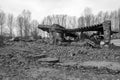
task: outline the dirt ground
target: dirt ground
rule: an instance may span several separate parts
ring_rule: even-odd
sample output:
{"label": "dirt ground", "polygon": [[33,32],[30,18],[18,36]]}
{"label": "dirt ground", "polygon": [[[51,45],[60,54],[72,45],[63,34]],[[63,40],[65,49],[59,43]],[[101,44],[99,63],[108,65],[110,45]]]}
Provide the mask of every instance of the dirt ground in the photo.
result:
{"label": "dirt ground", "polygon": [[0,48],[0,80],[120,80],[120,49],[111,49],[103,48],[99,49],[82,46],[60,46],[45,44],[38,40],[39,41],[29,42],[9,42],[9,44],[5,46]]}

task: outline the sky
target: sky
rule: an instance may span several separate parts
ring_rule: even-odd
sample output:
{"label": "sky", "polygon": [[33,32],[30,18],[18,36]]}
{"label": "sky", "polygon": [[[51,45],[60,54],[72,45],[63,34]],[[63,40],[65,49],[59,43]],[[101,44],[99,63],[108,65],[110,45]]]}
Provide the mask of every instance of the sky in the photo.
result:
{"label": "sky", "polygon": [[40,21],[45,17],[48,15],[59,14],[66,14],[70,16],[75,16],[79,17],[83,12],[86,7],[88,7],[92,9],[92,13],[96,14],[100,11],[109,11],[118,10],[116,9],[120,8],[120,0],[0,0],[0,9],[1,9],[5,12],[7,13],[11,13],[15,15],[16,16],[20,14],[21,14],[24,9],[31,11],[32,15],[31,13],[32,19],[38,19],[36,20]]}

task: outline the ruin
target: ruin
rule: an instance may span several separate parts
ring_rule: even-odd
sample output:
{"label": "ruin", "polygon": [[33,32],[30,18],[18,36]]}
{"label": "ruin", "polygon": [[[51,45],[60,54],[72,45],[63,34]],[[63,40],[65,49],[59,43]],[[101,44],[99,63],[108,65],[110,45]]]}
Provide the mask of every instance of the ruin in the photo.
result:
{"label": "ruin", "polygon": [[[92,31],[97,33],[95,33],[91,34],[87,39],[91,40],[87,42],[89,43],[90,41],[90,45],[94,46],[95,48],[95,44],[99,45],[101,40],[103,40],[105,43],[105,45],[109,45],[110,43],[112,33],[113,34],[118,32],[112,31],[111,30],[111,21],[109,20],[106,21],[103,22],[103,23],[90,26],[80,27],[82,28],[67,29],[64,27],[57,24],[49,25],[38,25],[38,28],[44,31],[47,31],[49,33],[50,37],[51,40],[49,41],[53,41],[50,43],[57,44],[63,42],[70,42],[79,41],[79,38],[84,34],[82,33]],[[76,33],[80,33],[82,35],[80,35]],[[92,41],[92,45],[91,43]]]}

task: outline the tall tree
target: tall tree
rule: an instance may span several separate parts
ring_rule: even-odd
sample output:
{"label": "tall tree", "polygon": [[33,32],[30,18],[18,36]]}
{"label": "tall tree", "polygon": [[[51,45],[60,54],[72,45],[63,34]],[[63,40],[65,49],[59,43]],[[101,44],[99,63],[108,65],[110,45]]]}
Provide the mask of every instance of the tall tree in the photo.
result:
{"label": "tall tree", "polygon": [[11,38],[13,34],[13,14],[8,14],[7,23],[10,33],[9,34]]}
{"label": "tall tree", "polygon": [[112,23],[111,26],[112,30],[118,31],[119,29],[119,22],[118,18],[119,20],[118,16],[118,12],[116,11],[112,11],[110,14],[110,19]]}
{"label": "tall tree", "polygon": [[119,34],[120,32],[120,9],[118,9],[118,15],[119,27]]}
{"label": "tall tree", "polygon": [[103,21],[111,19],[110,18],[110,16],[108,12],[105,12],[103,15]]}
{"label": "tall tree", "polygon": [[38,25],[39,24],[37,20],[32,20],[31,25],[31,34],[36,40],[38,37],[38,32],[39,34],[38,29],[37,27]]}
{"label": "tall tree", "polygon": [[92,14],[92,12],[91,8],[87,8],[89,7],[85,8],[84,12],[85,20],[86,24],[85,22],[85,26],[90,26]]}
{"label": "tall tree", "polygon": [[85,25],[85,20],[84,16],[80,16],[82,17],[79,17],[78,22],[78,27],[84,27]]}
{"label": "tall tree", "polygon": [[31,29],[30,24],[31,16],[31,12],[28,10],[23,10],[22,14],[24,21],[23,19],[24,23],[23,21],[24,25],[24,36],[27,38],[30,34],[30,27]]}
{"label": "tall tree", "polygon": [[21,37],[23,37],[23,29],[24,25],[23,27],[24,23],[24,19],[20,14],[17,18],[17,20],[19,31]]}
{"label": "tall tree", "polygon": [[76,17],[74,16],[67,16],[66,23],[66,24],[68,28],[73,28],[78,27],[78,22]]}
{"label": "tall tree", "polygon": [[95,22],[98,24],[103,22],[103,17],[104,19],[103,15],[103,12],[101,10],[96,16]]}
{"label": "tall tree", "polygon": [[1,29],[0,27],[1,31],[1,36],[3,32],[3,26],[5,22],[5,14],[1,9],[0,14],[0,25]]}

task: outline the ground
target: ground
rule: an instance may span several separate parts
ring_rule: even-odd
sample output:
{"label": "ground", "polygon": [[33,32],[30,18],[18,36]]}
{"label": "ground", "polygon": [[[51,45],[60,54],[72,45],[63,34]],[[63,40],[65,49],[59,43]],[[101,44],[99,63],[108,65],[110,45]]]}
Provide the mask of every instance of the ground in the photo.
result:
{"label": "ground", "polygon": [[6,46],[0,48],[0,80],[120,80],[120,48],[114,49],[103,48],[99,49],[81,46],[61,46],[51,45],[44,43],[39,40],[38,41],[30,42],[12,42],[6,43],[9,45],[4,45]]}

